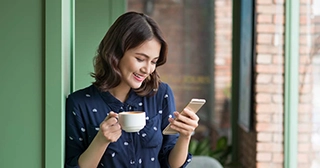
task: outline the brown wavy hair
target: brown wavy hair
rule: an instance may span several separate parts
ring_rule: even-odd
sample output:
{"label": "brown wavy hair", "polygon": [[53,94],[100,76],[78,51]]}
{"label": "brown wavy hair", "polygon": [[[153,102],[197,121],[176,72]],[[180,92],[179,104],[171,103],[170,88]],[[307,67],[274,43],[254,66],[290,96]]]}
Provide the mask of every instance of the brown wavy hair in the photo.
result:
{"label": "brown wavy hair", "polygon": [[[137,47],[143,43],[154,38],[160,42],[161,46],[159,58],[156,64],[156,67],[163,65],[167,59],[167,44],[163,37],[160,29],[156,22],[151,18],[143,13],[131,12],[127,12],[120,16],[113,24],[109,29],[104,37],[100,43],[97,52],[97,54],[94,58],[94,72],[90,74],[96,81],[92,83],[102,91],[106,91],[119,85],[121,81],[121,74],[118,66],[121,59],[126,51],[133,48]],[[150,96],[156,93],[160,82],[160,78],[157,72],[157,67],[151,75],[142,82],[141,88],[135,89],[136,93],[141,96]]]}

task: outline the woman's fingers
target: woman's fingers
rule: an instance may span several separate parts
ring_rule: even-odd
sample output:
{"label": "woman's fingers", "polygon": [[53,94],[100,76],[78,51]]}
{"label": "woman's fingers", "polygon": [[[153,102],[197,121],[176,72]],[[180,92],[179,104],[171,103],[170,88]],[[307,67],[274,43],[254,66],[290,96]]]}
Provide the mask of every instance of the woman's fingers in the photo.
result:
{"label": "woman's fingers", "polygon": [[189,136],[193,134],[194,131],[198,125],[199,117],[191,110],[186,108],[182,113],[174,112],[174,114],[176,118],[174,119],[170,118],[169,120],[171,124],[171,128],[177,131],[181,134]]}
{"label": "woman's fingers", "polygon": [[117,120],[118,115],[117,113],[111,112],[109,114],[100,125],[100,130],[102,134],[108,142],[113,142],[117,141],[119,137],[120,137],[122,132],[120,124],[118,122],[118,118]]}

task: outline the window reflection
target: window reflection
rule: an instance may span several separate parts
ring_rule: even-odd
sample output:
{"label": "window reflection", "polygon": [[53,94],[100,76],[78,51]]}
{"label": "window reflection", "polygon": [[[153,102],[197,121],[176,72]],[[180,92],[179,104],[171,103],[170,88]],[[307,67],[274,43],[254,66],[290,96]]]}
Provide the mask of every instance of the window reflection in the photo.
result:
{"label": "window reflection", "polygon": [[307,1],[301,0],[300,3],[300,64],[299,75],[300,82],[299,89],[299,112],[298,116],[299,120],[298,127],[298,168],[311,168],[320,167],[320,95],[319,97],[320,89],[320,11],[319,13],[320,0]]}
{"label": "window reflection", "polygon": [[230,107],[231,69],[231,58],[232,0],[163,0],[159,1],[155,0],[128,0],[127,10],[143,12],[154,18],[160,26],[165,36],[169,46],[168,61],[165,65],[159,68],[159,72],[162,80],[170,84],[175,94],[176,105],[179,112],[192,98],[205,98],[208,102],[199,110],[200,123],[193,138],[200,140],[206,137],[210,138],[212,150],[214,148],[218,138],[224,136],[228,138],[229,145],[231,141]]}

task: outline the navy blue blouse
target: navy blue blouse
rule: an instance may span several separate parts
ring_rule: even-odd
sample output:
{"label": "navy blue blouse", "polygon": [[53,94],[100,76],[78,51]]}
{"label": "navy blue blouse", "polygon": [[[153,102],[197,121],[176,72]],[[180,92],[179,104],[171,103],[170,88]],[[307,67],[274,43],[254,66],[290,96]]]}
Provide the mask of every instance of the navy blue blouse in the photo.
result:
{"label": "navy blue blouse", "polygon": [[[78,168],[78,158],[87,148],[99,130],[99,124],[103,121],[110,111],[118,113],[122,111],[146,111],[146,126],[138,132],[134,133],[128,133],[123,130],[121,136],[115,143],[110,143],[100,161],[98,168],[123,168],[127,167],[140,168],[169,168],[168,159],[169,154],[176,142],[178,135],[163,135],[162,131],[169,123],[168,118],[173,116],[175,109],[175,105],[173,93],[170,87],[166,83],[161,83],[156,94],[151,97],[143,97],[139,96],[131,89],[128,99],[123,103],[114,97],[108,92],[101,92],[93,85],[73,93],[68,96],[66,106],[66,155],[65,168]],[[186,161],[182,167],[185,167],[191,160],[191,154],[188,154]]]}

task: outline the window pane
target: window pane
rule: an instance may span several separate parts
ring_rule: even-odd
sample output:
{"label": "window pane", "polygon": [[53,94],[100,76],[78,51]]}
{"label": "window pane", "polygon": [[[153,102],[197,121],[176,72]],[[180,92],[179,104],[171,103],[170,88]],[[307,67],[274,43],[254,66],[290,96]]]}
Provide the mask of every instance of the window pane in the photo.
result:
{"label": "window pane", "polygon": [[159,1],[153,0],[128,0],[128,11],[136,11],[145,13],[154,18],[159,25],[169,45],[168,60],[166,64],[158,69],[162,80],[170,85],[175,95],[177,111],[181,111],[188,102],[193,98],[205,98],[208,102],[199,110],[198,115],[200,118],[200,124],[195,133],[193,139],[201,140],[208,136],[211,142],[211,149],[215,149],[218,138],[224,136],[228,137],[227,142],[231,143],[230,104],[231,70],[232,10],[232,0],[163,0]]}
{"label": "window pane", "polygon": [[313,168],[320,167],[320,9],[320,0],[300,0],[300,62],[299,77],[300,81],[299,88],[299,99],[298,130],[298,168]]}

